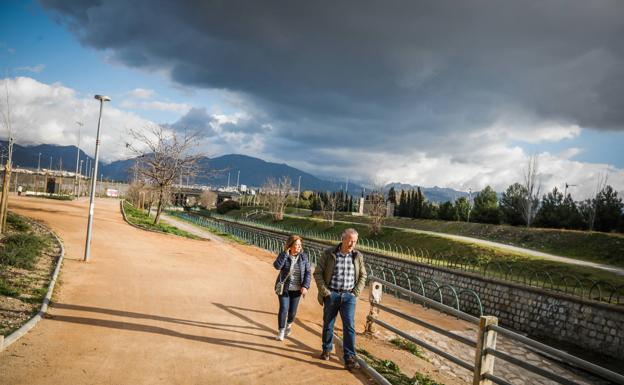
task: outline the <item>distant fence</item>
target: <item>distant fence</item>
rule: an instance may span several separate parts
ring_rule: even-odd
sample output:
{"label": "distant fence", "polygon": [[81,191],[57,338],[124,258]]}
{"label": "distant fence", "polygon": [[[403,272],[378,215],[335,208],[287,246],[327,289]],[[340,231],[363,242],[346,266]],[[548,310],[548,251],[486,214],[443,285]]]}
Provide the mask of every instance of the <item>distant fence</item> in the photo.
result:
{"label": "distant fence", "polygon": [[[528,286],[560,292],[585,299],[619,305],[624,305],[624,284],[617,286],[605,281],[589,279],[584,277],[539,269],[534,269],[509,263],[503,263],[496,261],[484,262],[475,257],[469,257],[445,253],[432,253],[425,249],[408,247],[397,244],[359,237],[358,247],[362,250],[438,267],[468,272],[488,278],[493,278]],[[339,235],[328,233],[312,231],[296,227],[271,224],[249,218],[241,219],[220,215],[213,213],[212,218],[238,223],[269,230],[298,234],[306,238],[326,242],[340,242]]]}

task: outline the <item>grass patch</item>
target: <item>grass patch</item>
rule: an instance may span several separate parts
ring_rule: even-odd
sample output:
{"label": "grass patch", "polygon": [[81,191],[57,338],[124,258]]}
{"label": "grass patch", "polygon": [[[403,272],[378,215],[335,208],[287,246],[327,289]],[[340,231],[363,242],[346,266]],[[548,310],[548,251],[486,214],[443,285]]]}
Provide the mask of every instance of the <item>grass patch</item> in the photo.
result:
{"label": "grass patch", "polygon": [[18,232],[25,232],[30,230],[30,225],[24,219],[17,215],[11,212],[8,212],[7,219],[7,225],[11,227],[14,230]]}
{"label": "grass patch", "polygon": [[409,352],[415,356],[422,359],[426,359],[422,350],[419,346],[412,342],[406,339],[398,337],[396,337],[389,341],[389,342],[401,349]]}
{"label": "grass patch", "polygon": [[[448,221],[399,218],[389,218],[384,221],[385,225],[409,229],[416,229],[472,237],[554,254],[576,259],[624,267],[624,258],[621,253],[624,248],[624,234],[552,229],[518,227],[507,225],[497,225]],[[342,220],[366,224],[370,223],[370,219],[366,217],[356,217],[340,213],[336,216]]]}
{"label": "grass patch", "polygon": [[32,270],[37,259],[46,245],[45,241],[41,237],[31,234],[13,234],[2,239],[2,249],[0,249],[0,264]]}
{"label": "grass patch", "polygon": [[200,237],[165,223],[154,224],[154,218],[148,215],[143,211],[138,209],[125,200],[123,203],[126,216],[129,222],[140,227],[150,230],[154,230],[172,234],[192,239],[200,239]]}
{"label": "grass patch", "polygon": [[391,383],[394,385],[444,385],[437,382],[430,377],[421,373],[417,373],[411,378],[402,372],[397,364],[390,360],[382,360],[375,357],[367,351],[363,349],[356,349],[362,359],[370,366],[374,369]]}
{"label": "grass patch", "polygon": [[16,287],[11,286],[8,282],[6,282],[4,278],[0,277],[0,295],[2,295],[10,297],[14,297],[20,294]]}
{"label": "grass patch", "polygon": [[247,245],[248,243],[236,237],[231,234],[220,231],[209,227],[203,226],[194,222],[188,220],[184,217],[180,215],[181,213],[177,211],[171,211],[166,213],[171,216],[173,216],[204,231],[208,231],[213,234],[239,244]]}

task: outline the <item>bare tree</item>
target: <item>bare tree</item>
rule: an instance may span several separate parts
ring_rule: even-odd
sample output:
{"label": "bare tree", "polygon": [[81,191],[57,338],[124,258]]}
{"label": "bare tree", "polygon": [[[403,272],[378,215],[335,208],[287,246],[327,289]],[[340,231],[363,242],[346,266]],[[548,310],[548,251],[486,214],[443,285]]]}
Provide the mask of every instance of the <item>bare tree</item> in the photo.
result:
{"label": "bare tree", "polygon": [[596,182],[593,198],[589,201],[587,215],[586,220],[587,218],[588,227],[589,231],[593,231],[595,223],[596,214],[599,194],[603,191],[607,184],[608,179],[608,175],[606,172],[598,175]]}
{"label": "bare tree", "polygon": [[380,234],[383,226],[383,221],[386,216],[387,212],[387,208],[382,186],[376,186],[374,190],[368,195],[369,215],[371,219],[371,233],[374,235]]}
{"label": "bare tree", "polygon": [[528,159],[526,168],[523,171],[523,185],[526,194],[522,203],[522,215],[525,221],[527,228],[531,226],[539,205],[539,196],[541,188],[538,178],[538,174],[539,170],[538,165],[538,157],[535,155],[531,155]]}
{"label": "bare tree", "polygon": [[218,194],[213,191],[209,190],[204,190],[201,194],[199,198],[199,203],[202,207],[207,208],[216,207],[217,195]]}
{"label": "bare tree", "polygon": [[290,177],[284,176],[277,181],[272,177],[268,178],[262,188],[263,194],[269,209],[273,214],[274,220],[283,220],[285,208],[288,196],[293,189],[291,184]]}
{"label": "bare tree", "polygon": [[171,187],[184,170],[185,175],[193,175],[197,172],[195,166],[201,155],[192,152],[197,145],[198,133],[189,134],[185,132],[181,134],[174,131],[169,131],[160,126],[154,126],[144,131],[130,130],[130,135],[148,150],[140,151],[129,145],[127,146],[139,156],[137,164],[137,172],[139,177],[154,188],[157,194],[156,198],[157,206],[154,224],[159,224],[160,216],[170,194]]}
{"label": "bare tree", "polygon": [[340,204],[342,203],[336,193],[330,193],[328,190],[326,193],[327,198],[327,202],[325,202],[321,199],[320,204],[321,202],[321,210],[325,218],[330,221],[332,227],[334,226],[335,216],[336,211],[340,210]]}

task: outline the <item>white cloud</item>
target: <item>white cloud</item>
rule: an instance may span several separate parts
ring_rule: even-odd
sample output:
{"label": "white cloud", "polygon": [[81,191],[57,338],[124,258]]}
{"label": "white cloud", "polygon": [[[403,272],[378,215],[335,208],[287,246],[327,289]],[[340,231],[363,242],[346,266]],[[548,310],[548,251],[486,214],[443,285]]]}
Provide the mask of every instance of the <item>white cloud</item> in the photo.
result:
{"label": "white cloud", "polygon": [[131,109],[148,110],[165,111],[178,113],[183,114],[189,111],[192,106],[188,104],[182,103],[178,103],[155,101],[142,101],[124,100],[120,106],[124,108]]}
{"label": "white cloud", "polygon": [[16,71],[20,71],[29,72],[38,73],[42,71],[46,68],[46,65],[44,64],[38,64],[40,65],[32,66],[28,66],[20,67],[16,68]]}
{"label": "white cloud", "polygon": [[132,98],[143,99],[148,99],[152,98],[155,94],[155,90],[140,88],[136,88],[128,92],[128,96]]}
{"label": "white cloud", "polygon": [[[58,83],[48,85],[27,77],[18,77],[7,80],[10,99],[13,136],[18,144],[23,145],[49,144],[66,145],[76,145],[78,138],[78,126],[75,121],[83,122],[85,126],[81,129],[80,148],[93,157],[99,110],[99,103],[90,97],[85,99],[76,95],[75,91]],[[104,162],[127,158],[131,155],[124,146],[127,135],[127,127],[142,128],[153,123],[132,113],[118,109],[108,103],[104,106],[100,136],[101,144],[100,157]],[[0,136],[7,137],[6,127],[1,128]],[[2,107],[3,113],[5,108],[3,103]]]}

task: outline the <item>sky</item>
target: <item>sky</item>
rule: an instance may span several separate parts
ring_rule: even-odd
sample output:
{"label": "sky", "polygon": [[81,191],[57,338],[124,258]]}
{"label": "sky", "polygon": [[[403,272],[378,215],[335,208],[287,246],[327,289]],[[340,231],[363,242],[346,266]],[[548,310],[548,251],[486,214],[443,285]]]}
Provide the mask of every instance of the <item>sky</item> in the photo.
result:
{"label": "sky", "polygon": [[[529,157],[537,155],[542,191],[574,184],[574,198],[590,197],[603,177],[624,194],[624,79],[624,1],[547,0],[507,1],[489,0],[389,1],[347,0],[339,2],[247,1],[79,0],[3,1],[0,6],[0,56],[4,93],[8,94],[13,135],[18,144],[76,145],[81,121],[81,148],[93,154],[99,104],[92,95],[105,94],[113,99],[104,106],[101,157],[106,162],[133,156],[124,144],[133,141],[128,131],[146,129],[157,124],[177,133],[201,131],[200,152],[212,157],[235,152],[290,165],[324,178],[374,184],[394,182],[477,191],[489,185],[499,192],[521,179]],[[7,137],[7,127],[1,128],[0,136]]]}

